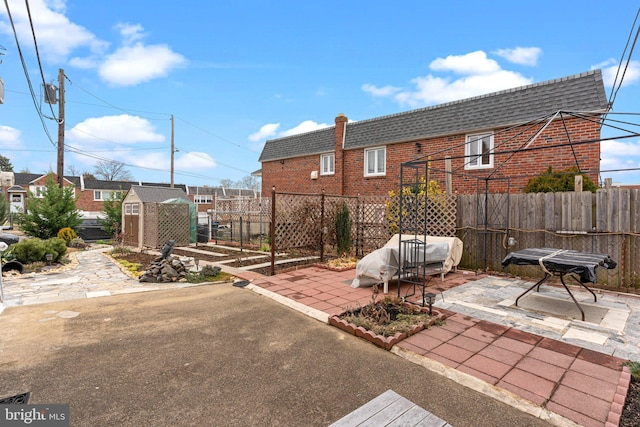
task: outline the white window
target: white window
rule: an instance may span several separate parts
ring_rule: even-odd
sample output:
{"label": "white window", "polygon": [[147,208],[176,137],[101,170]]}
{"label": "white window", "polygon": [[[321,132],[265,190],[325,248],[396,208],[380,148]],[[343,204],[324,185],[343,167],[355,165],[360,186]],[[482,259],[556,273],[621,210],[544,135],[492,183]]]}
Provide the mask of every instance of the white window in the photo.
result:
{"label": "white window", "polygon": [[493,133],[488,133],[484,134],[467,135],[465,147],[465,169],[474,169],[493,168],[493,160],[494,140]]}
{"label": "white window", "polygon": [[37,198],[42,198],[44,197],[44,193],[46,189],[46,186],[31,186],[31,191],[35,196]]}
{"label": "white window", "polygon": [[211,204],[212,202],[212,195],[195,195],[194,198],[194,203],[199,204]]}
{"label": "white window", "polygon": [[386,174],[386,147],[377,147],[373,148],[365,149],[364,154],[364,176],[382,176]]}
{"label": "white window", "polygon": [[326,154],[321,154],[320,158],[321,167],[320,165],[321,175],[330,175],[334,174],[334,168],[335,158],[334,153],[330,153]]}
{"label": "white window", "polygon": [[111,200],[111,197],[120,197],[122,193],[120,191],[104,190],[94,190],[94,200],[96,201],[100,201]]}
{"label": "white window", "polygon": [[126,203],[128,204],[124,204],[125,215],[139,215],[139,204],[137,203]]}

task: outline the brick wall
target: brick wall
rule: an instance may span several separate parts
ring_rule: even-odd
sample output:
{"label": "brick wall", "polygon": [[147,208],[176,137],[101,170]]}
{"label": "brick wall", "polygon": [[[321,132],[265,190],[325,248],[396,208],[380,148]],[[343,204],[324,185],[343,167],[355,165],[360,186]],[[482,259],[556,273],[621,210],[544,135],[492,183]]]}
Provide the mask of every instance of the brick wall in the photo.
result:
{"label": "brick wall", "polygon": [[[445,189],[445,174],[436,170],[445,170],[445,156],[451,156],[453,191],[463,194],[475,193],[479,185],[484,189],[485,177],[509,177],[511,192],[521,192],[528,180],[542,173],[550,166],[555,170],[561,170],[578,165],[594,182],[598,182],[600,155],[600,142],[595,142],[569,146],[567,142],[596,141],[600,138],[598,122],[579,119],[554,120],[530,145],[528,151],[520,151],[540,128],[502,130],[494,129],[494,167],[490,169],[464,170],[464,146],[466,134],[386,145],[386,175],[379,177],[364,177],[364,152],[363,148],[342,151],[342,123],[347,122],[343,115],[336,117],[336,156],[335,175],[319,176],[315,181],[310,178],[311,171],[320,170],[320,155],[315,155],[262,163],[262,186],[263,196],[268,196],[273,185],[278,192],[319,193],[324,189],[327,194],[361,195],[386,195],[389,190],[397,189],[399,185],[401,162],[419,159],[426,160],[427,155],[431,154],[432,179],[438,180],[441,189]],[[491,192],[506,192],[507,180],[491,180]],[[421,145],[419,154],[416,142]]]}

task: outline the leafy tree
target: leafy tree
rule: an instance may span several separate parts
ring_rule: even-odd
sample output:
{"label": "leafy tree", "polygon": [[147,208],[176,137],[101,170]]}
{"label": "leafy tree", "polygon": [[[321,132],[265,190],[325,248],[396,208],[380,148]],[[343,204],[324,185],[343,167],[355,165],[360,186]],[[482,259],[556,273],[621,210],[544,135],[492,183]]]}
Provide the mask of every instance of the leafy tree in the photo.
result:
{"label": "leafy tree", "polygon": [[[580,174],[578,168],[574,166],[562,171],[553,171],[550,165],[542,174],[535,178],[529,180],[523,191],[525,193],[567,192],[574,191],[575,185],[575,176]],[[587,175],[583,175],[583,190],[595,193],[597,189],[596,185]]]}
{"label": "leafy tree", "polygon": [[351,245],[351,230],[352,222],[350,218],[349,210],[347,204],[343,202],[335,220],[336,239],[338,255],[341,257],[349,253]]}
{"label": "leafy tree", "polygon": [[[423,218],[424,212],[428,209],[437,211],[440,215],[435,216],[446,217],[446,193],[440,189],[438,182],[435,180],[431,180],[427,183],[425,177],[420,177],[420,181],[413,186],[402,186],[402,197],[404,201],[403,210],[403,222],[414,226]],[[390,229],[393,233],[398,233],[400,229],[400,193],[392,190],[388,192],[388,198],[385,204],[386,216]]]}
{"label": "leafy tree", "polygon": [[2,171],[9,172],[13,172],[13,167],[10,160],[7,157],[0,155],[0,170]]}
{"label": "leafy tree", "polygon": [[97,163],[94,168],[94,174],[98,177],[106,181],[131,181],[133,178],[130,172],[125,169],[125,163],[113,160],[105,160]]}
{"label": "leafy tree", "polygon": [[122,230],[122,204],[126,194],[121,190],[120,192],[112,192],[110,196],[103,204],[104,218],[98,220],[99,224],[101,225],[103,230],[113,236],[117,236]]}
{"label": "leafy tree", "polygon": [[5,193],[0,193],[0,225],[4,224],[9,218],[10,210],[10,205],[7,199],[6,198]]}
{"label": "leafy tree", "polygon": [[76,201],[74,189],[72,186],[59,187],[51,174],[46,177],[45,188],[40,199],[30,191],[27,200],[27,212],[23,213],[18,216],[18,222],[21,228],[26,234],[43,239],[48,239],[57,236],[58,231],[63,228],[68,227],[74,229],[78,227],[82,221],[79,217],[79,212],[76,208]]}

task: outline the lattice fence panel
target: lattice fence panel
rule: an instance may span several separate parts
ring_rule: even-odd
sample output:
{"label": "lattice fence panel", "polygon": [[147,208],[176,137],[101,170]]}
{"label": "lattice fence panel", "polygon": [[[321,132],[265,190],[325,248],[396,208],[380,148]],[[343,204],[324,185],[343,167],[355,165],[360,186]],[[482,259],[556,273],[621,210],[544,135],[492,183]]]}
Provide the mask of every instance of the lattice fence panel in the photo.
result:
{"label": "lattice fence panel", "polygon": [[185,246],[190,244],[190,219],[189,204],[159,203],[157,207],[158,227],[158,247],[163,245],[169,240],[174,240],[176,246]]}
{"label": "lattice fence panel", "polygon": [[356,256],[363,256],[383,246],[393,236],[393,231],[387,218],[387,204],[392,202],[388,197],[382,196],[368,196],[358,198],[358,214],[355,221],[356,227]]}
{"label": "lattice fence panel", "polygon": [[157,203],[146,203],[143,205],[144,217],[143,223],[144,225],[143,245],[148,247],[155,248],[159,247],[158,236],[158,226]]}
{"label": "lattice fence panel", "polygon": [[435,236],[456,237],[457,195],[443,194],[441,195],[434,195],[427,198],[425,211],[426,231],[427,235]]}
{"label": "lattice fence panel", "polygon": [[320,249],[322,228],[321,219],[321,195],[307,195],[277,194],[276,201],[275,246],[278,250],[292,248],[316,250]]}

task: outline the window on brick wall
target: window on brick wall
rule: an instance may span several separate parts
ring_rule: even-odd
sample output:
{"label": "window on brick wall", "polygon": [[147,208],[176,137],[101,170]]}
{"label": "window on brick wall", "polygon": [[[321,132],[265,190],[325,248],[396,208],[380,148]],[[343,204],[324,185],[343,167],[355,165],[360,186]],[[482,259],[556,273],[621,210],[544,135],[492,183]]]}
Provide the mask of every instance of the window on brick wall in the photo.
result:
{"label": "window on brick wall", "polygon": [[382,176],[386,174],[386,147],[377,147],[365,149],[364,154],[364,176]]}
{"label": "window on brick wall", "polygon": [[94,190],[94,201],[101,201],[110,200],[113,194],[113,197],[120,197],[122,193],[121,191],[101,190]]}
{"label": "window on brick wall", "polygon": [[334,175],[334,168],[335,158],[334,153],[329,153],[320,155],[320,170],[321,175]]}
{"label": "window on brick wall", "polygon": [[211,204],[213,199],[212,196],[213,195],[195,195],[194,198],[194,203],[199,204]]}
{"label": "window on brick wall", "polygon": [[46,187],[44,186],[30,186],[30,190],[36,198],[44,198],[44,191],[45,193]]}
{"label": "window on brick wall", "polygon": [[467,135],[465,147],[465,169],[476,169],[493,168],[493,159],[494,139],[492,131],[491,133],[476,134],[472,135]]}

